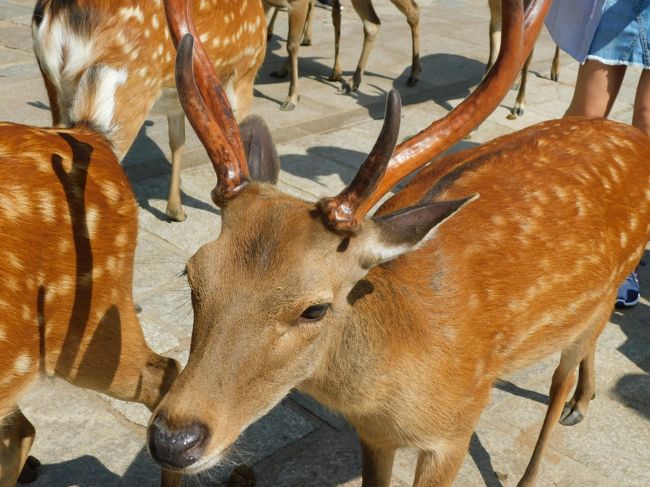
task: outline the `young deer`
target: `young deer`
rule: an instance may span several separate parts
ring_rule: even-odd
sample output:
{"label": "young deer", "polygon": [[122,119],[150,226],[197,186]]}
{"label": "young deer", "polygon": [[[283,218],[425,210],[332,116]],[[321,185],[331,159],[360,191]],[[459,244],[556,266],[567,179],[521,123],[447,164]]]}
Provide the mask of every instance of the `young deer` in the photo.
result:
{"label": "young deer", "polygon": [[[499,48],[501,36],[501,0],[488,0],[490,12],[490,23],[489,27],[490,45],[489,59],[486,68],[486,73],[490,70],[495,61]],[[513,119],[524,114],[526,101],[526,89],[529,65],[531,61],[533,53],[531,49],[531,54],[527,57],[521,72],[521,79],[518,94],[514,105],[508,118]],[[557,45],[551,67],[550,79],[557,82],[559,78],[559,48]]]}
{"label": "young deer", "polygon": [[[388,487],[395,449],[407,445],[420,451],[414,486],[421,487],[451,485],[463,460],[474,429],[496,379],[558,351],[562,354],[550,387],[550,403],[535,451],[520,485],[534,484],[547,441],[558,420],[571,425],[582,418],[594,393],[594,346],[613,308],[617,287],[637,263],[650,233],[650,140],[636,128],[608,121],[573,118],[547,122],[432,162],[371,218],[364,217],[390,188],[456,142],[488,116],[506,94],[535,40],[551,1],[532,1],[524,17],[522,0],[504,0],[504,40],[497,63],[474,93],[447,116],[395,148],[400,118],[397,92],[389,94],[384,126],[375,145],[350,185],[335,197],[309,203],[284,194],[269,185],[249,181],[233,118],[205,55],[188,35],[178,45],[177,74],[181,99],[189,119],[210,151],[219,183],[211,195],[222,210],[222,229],[218,240],[204,245],[186,264],[195,317],[189,363],[153,415],[148,432],[150,453],[165,468],[192,474],[216,464],[243,429],[270,410],[294,387],[310,394],[325,405],[344,414],[357,429],[363,448],[363,486]],[[176,43],[188,29],[178,1],[167,1]],[[574,397],[564,408],[579,366],[580,373]]]}
{"label": "young deer", "polygon": [[[166,213],[172,220],[181,221],[186,218],[181,204],[180,183],[181,156],[185,139],[185,124],[182,109],[178,103],[173,77],[174,48],[170,40],[161,0],[39,0],[35,7],[32,25],[35,50],[48,93],[55,126],[69,127],[91,114],[103,131],[111,132],[115,152],[120,159],[125,155],[150,111],[166,113],[168,118],[170,147],[172,154],[172,176]],[[227,91],[238,120],[243,120],[250,111],[255,76],[264,58],[266,46],[266,25],[260,0],[243,1],[195,0],[194,5],[198,32]]]}

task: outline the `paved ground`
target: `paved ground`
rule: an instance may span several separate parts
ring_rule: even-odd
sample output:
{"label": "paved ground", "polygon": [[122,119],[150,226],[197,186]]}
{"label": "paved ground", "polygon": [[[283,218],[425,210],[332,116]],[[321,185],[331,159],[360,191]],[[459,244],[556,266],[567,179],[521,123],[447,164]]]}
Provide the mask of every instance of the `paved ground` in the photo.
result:
{"label": "paved ground", "polygon": [[[289,193],[311,199],[338,191],[349,180],[378,133],[385,94],[392,86],[400,90],[405,101],[402,136],[411,135],[461,101],[481,79],[487,54],[488,9],[485,0],[421,0],[423,67],[421,82],[414,89],[405,86],[410,56],[409,30],[399,12],[385,0],[376,0],[376,7],[383,24],[360,92],[343,96],[327,78],[332,60],[332,30],[327,12],[317,9],[314,25],[314,46],[301,48],[301,105],[291,114],[277,110],[289,85],[268,76],[283,60],[287,18],[282,14],[256,87],[254,109],[271,124],[282,158],[281,188]],[[557,427],[543,465],[540,485],[581,486],[650,486],[650,302],[644,299],[634,310],[614,314],[599,343],[597,362],[598,395],[585,422],[574,428]],[[140,203],[140,234],[135,273],[135,296],[142,308],[141,321],[151,345],[158,351],[186,360],[192,320],[187,288],[178,275],[189,255],[218,232],[219,218],[208,196],[215,179],[203,150],[192,135],[183,172],[184,203],[189,219],[183,223],[169,223],[163,218],[169,171],[166,122],[161,117],[148,120],[124,163]],[[52,380],[43,380],[22,399],[22,406],[39,431],[33,451],[44,463],[37,486],[70,486],[156,485],[158,472],[143,446],[147,412],[140,406],[122,403]],[[260,486],[360,486],[359,446],[354,434],[341,418],[323,410],[309,398],[292,395],[243,435],[231,465],[244,462],[254,467]],[[456,485],[515,485],[525,468],[543,418],[549,382],[557,357],[517,373],[495,388],[492,401],[482,417]],[[39,125],[50,123],[47,101],[31,48],[29,22],[33,0],[0,0],[0,119]],[[543,33],[531,67],[528,108],[525,116],[514,121],[505,119],[516,93],[512,91],[499,109],[461,146],[466,147],[543,120],[562,116],[571,97],[578,66],[566,54],[562,57],[560,83],[547,80],[554,46]],[[361,44],[361,26],[348,1],[344,1],[343,66],[349,76],[354,68]],[[629,123],[638,71],[629,72],[612,117]],[[402,451],[397,457],[393,486],[410,486],[414,468],[414,452]],[[188,480],[190,485],[220,485],[224,471]],[[641,272],[642,286],[650,287],[650,271]]]}

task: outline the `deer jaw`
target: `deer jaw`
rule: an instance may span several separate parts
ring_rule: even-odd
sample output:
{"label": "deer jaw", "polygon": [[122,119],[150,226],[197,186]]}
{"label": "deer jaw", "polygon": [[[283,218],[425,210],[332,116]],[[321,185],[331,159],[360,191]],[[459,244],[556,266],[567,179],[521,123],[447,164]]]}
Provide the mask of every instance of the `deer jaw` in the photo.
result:
{"label": "deer jaw", "polygon": [[[325,376],[347,333],[346,328],[357,326],[355,300],[350,298],[351,291],[372,267],[416,247],[426,236],[408,244],[392,235],[387,222],[368,220],[354,236],[337,233],[327,227],[315,205],[283,194],[268,185],[252,184],[227,204],[223,212],[222,232],[218,239],[203,246],[187,263],[187,273],[194,311],[194,324],[190,357],[187,366],[159,407],[149,431],[151,453],[160,462],[154,431],[164,429],[167,436],[181,436],[188,425],[197,425],[202,430],[200,446],[189,453],[192,457],[189,466],[162,461],[164,467],[194,473],[213,466],[246,427],[265,414],[293,388],[306,386],[310,379]],[[462,205],[464,201],[445,213],[445,218]],[[325,313],[313,312],[319,306],[325,308]]]}

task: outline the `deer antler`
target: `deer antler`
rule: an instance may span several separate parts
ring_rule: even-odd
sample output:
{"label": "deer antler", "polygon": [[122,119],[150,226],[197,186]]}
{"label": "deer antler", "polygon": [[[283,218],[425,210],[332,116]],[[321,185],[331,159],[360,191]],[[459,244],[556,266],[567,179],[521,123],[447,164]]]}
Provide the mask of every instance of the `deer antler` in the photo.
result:
{"label": "deer antler", "polygon": [[[188,118],[207,151],[217,175],[218,183],[212,193],[213,199],[219,206],[236,194],[249,180],[248,168],[238,126],[223,88],[195,30],[191,15],[191,0],[166,0],[164,4],[168,22],[177,51],[176,68],[176,84],[183,107]],[[196,63],[196,71],[192,64]]]}
{"label": "deer antler", "polygon": [[[492,112],[508,91],[537,37],[551,0],[533,0],[529,5],[524,19],[523,0],[502,0],[503,31],[501,47],[497,61],[486,77],[471,95],[447,115],[397,147],[389,161],[379,171],[382,176],[360,181],[361,177],[369,172],[370,162],[366,159],[352,183],[335,198],[324,198],[319,204],[325,220],[331,227],[341,231],[354,231],[373,206],[397,183],[461,139]],[[360,184],[364,186],[363,191],[356,189]]]}

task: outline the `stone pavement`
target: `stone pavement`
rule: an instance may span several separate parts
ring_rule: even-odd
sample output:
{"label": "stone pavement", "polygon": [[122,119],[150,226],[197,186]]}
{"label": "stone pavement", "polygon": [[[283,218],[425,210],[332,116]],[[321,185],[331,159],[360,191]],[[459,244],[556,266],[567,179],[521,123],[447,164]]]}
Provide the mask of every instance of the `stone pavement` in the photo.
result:
{"label": "stone pavement", "polygon": [[[300,106],[292,113],[279,112],[278,107],[286,95],[289,83],[268,76],[285,58],[286,14],[281,14],[258,82],[253,110],[269,121],[282,158],[281,189],[310,200],[337,192],[350,180],[379,131],[386,92],[395,86],[404,98],[402,138],[413,134],[460,102],[481,79],[488,53],[488,9],[485,0],[420,0],[422,11],[421,37],[423,70],[420,83],[412,89],[405,86],[410,60],[410,34],[404,18],[387,0],[374,2],[382,24],[360,92],[343,96],[327,78],[332,65],[333,33],[328,12],[315,10],[313,46],[300,48]],[[140,230],[135,272],[135,296],[142,309],[140,318],[148,340],[156,351],[187,360],[192,319],[187,286],[179,275],[188,257],[203,243],[216,237],[220,219],[208,196],[215,179],[206,156],[193,134],[189,138],[182,178],[187,222],[170,224],[163,215],[170,168],[165,119],[150,118],[124,162],[140,204]],[[557,427],[544,461],[539,486],[650,486],[650,302],[644,299],[634,310],[614,313],[599,342],[597,361],[598,394],[584,422],[573,428]],[[144,427],[149,415],[142,406],[123,403],[72,387],[62,381],[46,379],[31,389],[20,403],[38,430],[33,452],[43,463],[36,486],[156,486],[160,474],[144,448]],[[310,398],[293,394],[245,433],[225,467],[187,481],[188,485],[220,485],[229,468],[243,462],[254,467],[260,486],[360,486],[360,452],[355,434],[340,417],[325,411]],[[543,418],[552,371],[557,361],[556,355],[497,384],[491,403],[484,413],[455,486],[514,486],[525,469]],[[34,0],[0,0],[0,119],[43,126],[50,123],[47,100],[32,51],[29,23]],[[570,101],[578,65],[563,54],[559,84],[547,79],[554,47],[546,32],[541,37],[532,62],[526,115],[514,121],[505,119],[516,95],[513,90],[491,117],[458,147],[469,147],[536,122],[561,116]],[[362,27],[348,0],[343,1],[342,63],[347,76],[351,76],[361,47]],[[630,70],[613,111],[613,118],[629,123],[639,70]],[[392,486],[411,486],[415,463],[415,453],[405,450],[397,455]],[[641,286],[650,289],[650,271],[641,269]]]}

